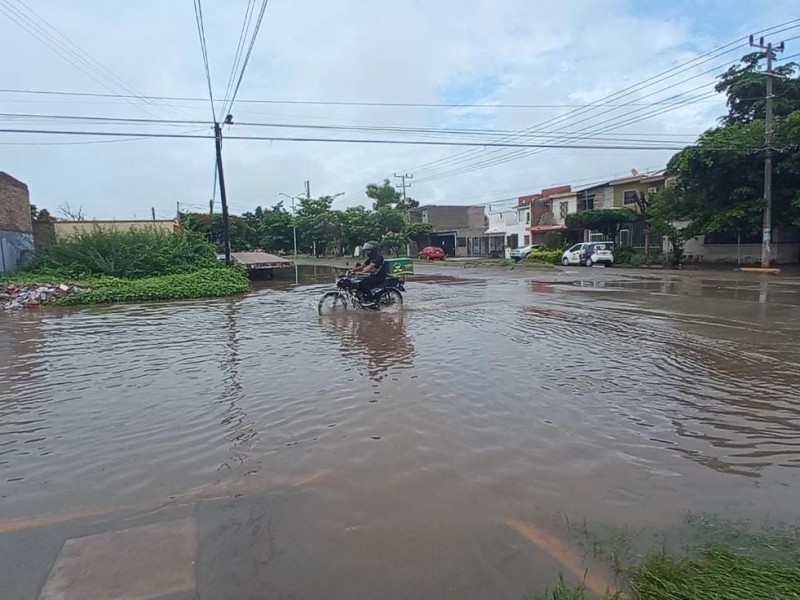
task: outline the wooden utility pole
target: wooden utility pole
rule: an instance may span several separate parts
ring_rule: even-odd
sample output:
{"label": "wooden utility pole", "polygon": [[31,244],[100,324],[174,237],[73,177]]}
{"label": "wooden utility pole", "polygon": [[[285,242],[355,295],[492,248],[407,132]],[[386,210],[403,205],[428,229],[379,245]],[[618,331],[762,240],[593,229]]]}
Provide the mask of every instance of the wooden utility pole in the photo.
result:
{"label": "wooden utility pole", "polygon": [[772,204],[772,173],[773,119],[773,71],[772,67],[774,52],[783,52],[784,48],[783,42],[774,46],[770,43],[765,44],[762,36],[756,44],[751,34],[750,39],[750,45],[763,50],[767,60],[766,75],[765,138],[764,190],[765,207],[763,217],[761,267],[769,267],[771,262]]}

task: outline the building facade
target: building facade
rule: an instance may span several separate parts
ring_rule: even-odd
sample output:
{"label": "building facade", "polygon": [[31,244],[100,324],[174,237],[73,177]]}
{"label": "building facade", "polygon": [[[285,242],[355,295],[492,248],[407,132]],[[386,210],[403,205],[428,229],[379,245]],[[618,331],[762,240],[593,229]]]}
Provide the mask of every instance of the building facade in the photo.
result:
{"label": "building facade", "polygon": [[410,222],[423,223],[428,223],[433,227],[429,237],[429,245],[442,247],[449,257],[486,256],[489,252],[489,241],[485,233],[487,226],[484,206],[475,205],[425,205],[410,210],[408,214]]}
{"label": "building facade", "polygon": [[4,172],[0,172],[0,272],[9,272],[23,267],[32,256],[34,244],[29,193],[27,185]]}

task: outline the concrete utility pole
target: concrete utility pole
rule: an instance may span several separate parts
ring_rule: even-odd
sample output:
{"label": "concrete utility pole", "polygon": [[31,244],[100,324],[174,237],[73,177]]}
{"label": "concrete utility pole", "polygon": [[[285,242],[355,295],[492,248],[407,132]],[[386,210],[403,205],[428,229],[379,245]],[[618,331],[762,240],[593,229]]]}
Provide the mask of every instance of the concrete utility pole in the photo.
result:
{"label": "concrete utility pole", "polygon": [[153,222],[154,221],[156,220],[155,208],[153,207],[151,207],[151,213]]}
{"label": "concrete utility pole", "polygon": [[413,174],[405,174],[399,175],[396,173],[394,173],[394,177],[401,180],[402,196],[404,204],[406,203],[406,188],[411,187],[412,183],[406,183],[406,179],[413,179]]}
{"label": "concrete utility pole", "polygon": [[304,183],[305,188],[306,198],[309,199],[311,198],[310,184],[310,180],[306,180]]}
{"label": "concrete utility pole", "polygon": [[[229,217],[227,200],[222,159],[222,131],[219,123],[214,122],[216,154],[216,160],[222,210],[223,228],[223,242],[225,261],[226,265],[231,265],[230,233],[229,228]],[[232,116],[228,115],[223,124],[232,124]]]}
{"label": "concrete utility pole", "polygon": [[774,52],[784,52],[784,42],[774,46],[770,43],[765,44],[762,36],[756,44],[751,34],[749,42],[751,46],[763,50],[767,60],[766,75],[765,139],[764,197],[766,205],[764,212],[763,221],[761,267],[769,267],[771,260],[771,247],[770,249],[772,222],[772,163],[773,127],[772,123],[773,117],[773,71],[772,67]]}

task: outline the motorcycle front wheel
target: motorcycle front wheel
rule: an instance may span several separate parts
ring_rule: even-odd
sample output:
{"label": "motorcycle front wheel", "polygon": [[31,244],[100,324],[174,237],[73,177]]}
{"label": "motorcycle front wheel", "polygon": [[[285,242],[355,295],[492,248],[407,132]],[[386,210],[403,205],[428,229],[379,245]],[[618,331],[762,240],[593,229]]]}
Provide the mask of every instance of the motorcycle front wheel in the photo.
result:
{"label": "motorcycle front wheel", "polygon": [[320,315],[342,312],[347,310],[347,301],[343,294],[339,292],[327,292],[320,300],[318,306],[318,311]]}

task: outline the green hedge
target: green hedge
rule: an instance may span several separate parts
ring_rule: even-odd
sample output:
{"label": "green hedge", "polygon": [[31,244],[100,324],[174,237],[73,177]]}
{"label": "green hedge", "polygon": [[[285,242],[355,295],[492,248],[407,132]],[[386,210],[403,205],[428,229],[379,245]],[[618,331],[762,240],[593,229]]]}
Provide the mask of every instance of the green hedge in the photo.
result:
{"label": "green hedge", "polygon": [[74,305],[183,299],[228,296],[249,291],[250,285],[243,269],[237,267],[201,269],[193,272],[136,279],[125,279],[110,277],[103,277],[86,282],[92,289],[59,300],[58,305]]}
{"label": "green hedge", "polygon": [[563,253],[563,250],[555,250],[539,249],[528,254],[526,258],[529,260],[542,262],[550,264],[560,264]]}

